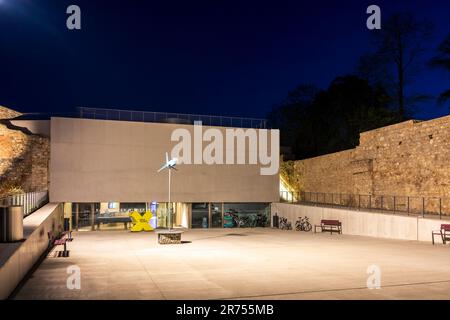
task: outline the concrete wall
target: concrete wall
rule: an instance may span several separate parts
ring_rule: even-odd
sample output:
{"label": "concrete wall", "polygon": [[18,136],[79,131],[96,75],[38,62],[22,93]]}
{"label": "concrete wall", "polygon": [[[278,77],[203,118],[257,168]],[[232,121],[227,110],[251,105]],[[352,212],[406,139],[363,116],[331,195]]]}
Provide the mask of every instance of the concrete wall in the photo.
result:
{"label": "concrete wall", "polygon": [[[437,197],[445,197],[450,198],[450,116],[426,121],[409,121],[361,133],[359,146],[354,149],[295,162],[295,168],[299,178],[297,183],[303,191],[327,193],[337,193]],[[450,211],[450,200],[445,204]]]}
{"label": "concrete wall", "polygon": [[[171,142],[171,133],[178,128],[185,128],[193,134],[193,126],[171,124],[60,118],[52,118],[51,123],[50,202],[146,202],[153,201],[164,202],[168,201],[168,171],[156,173],[165,159],[165,152],[170,152],[177,142]],[[260,175],[260,165],[182,165],[178,167],[179,171],[172,171],[172,201],[181,202],[273,202],[279,199],[279,175]],[[226,128],[217,127],[223,134]]]}
{"label": "concrete wall", "polygon": [[[276,213],[280,216],[286,217],[295,227],[295,221],[301,216],[308,216],[312,225],[319,225],[321,219],[334,219],[342,221],[343,234],[403,240],[431,241],[431,230],[439,230],[441,224],[450,224],[450,220],[426,219],[419,217],[378,213],[361,211],[356,211],[343,208],[335,208],[279,203],[272,203],[271,208],[272,217]],[[441,241],[436,238],[438,243]]]}
{"label": "concrete wall", "polygon": [[0,299],[5,299],[9,296],[19,283],[38,260],[48,247],[48,237],[47,232],[52,231],[57,232],[61,231],[63,220],[63,208],[61,204],[50,203],[40,209],[24,219],[24,242],[7,244],[0,244],[1,249],[0,264]]}

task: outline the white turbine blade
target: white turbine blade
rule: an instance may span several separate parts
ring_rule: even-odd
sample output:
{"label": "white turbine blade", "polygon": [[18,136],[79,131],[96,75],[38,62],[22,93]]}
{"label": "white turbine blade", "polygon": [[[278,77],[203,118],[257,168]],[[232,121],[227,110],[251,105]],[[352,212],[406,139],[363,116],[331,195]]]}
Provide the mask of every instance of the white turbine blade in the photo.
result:
{"label": "white turbine blade", "polygon": [[166,165],[169,161],[168,152],[166,152]]}
{"label": "white turbine blade", "polygon": [[159,173],[160,172],[167,167],[167,165],[163,165],[157,172]]}

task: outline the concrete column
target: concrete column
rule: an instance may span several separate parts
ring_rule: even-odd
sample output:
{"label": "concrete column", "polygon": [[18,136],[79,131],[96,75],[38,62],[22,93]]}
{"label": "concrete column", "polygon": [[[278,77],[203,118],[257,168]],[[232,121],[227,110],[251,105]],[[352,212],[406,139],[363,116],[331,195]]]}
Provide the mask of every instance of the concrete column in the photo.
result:
{"label": "concrete column", "polygon": [[91,230],[94,231],[95,229],[95,203],[91,203],[91,218],[90,216],[91,220]]}
{"label": "concrete column", "polygon": [[77,202],[75,205],[76,210],[74,211],[76,212],[75,219],[76,227],[76,231],[78,231],[79,225],[79,205]]}
{"label": "concrete column", "polygon": [[222,226],[221,226],[223,229],[224,225],[224,204],[222,201],[221,206],[221,210],[222,222]]}
{"label": "concrete column", "polygon": [[211,229],[212,222],[211,219],[212,221],[211,207],[211,203],[208,203],[208,229]]}

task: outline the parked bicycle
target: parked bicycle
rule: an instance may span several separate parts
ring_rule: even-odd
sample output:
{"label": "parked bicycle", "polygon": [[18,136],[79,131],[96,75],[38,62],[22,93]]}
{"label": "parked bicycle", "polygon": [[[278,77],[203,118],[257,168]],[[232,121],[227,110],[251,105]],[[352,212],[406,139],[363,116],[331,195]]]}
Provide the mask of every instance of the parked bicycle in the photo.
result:
{"label": "parked bicycle", "polygon": [[279,228],[283,230],[292,230],[292,227],[291,222],[288,221],[287,218],[283,217],[280,217],[279,220]]}
{"label": "parked bicycle", "polygon": [[255,226],[258,227],[266,227],[268,222],[268,217],[264,214],[257,214],[255,221]]}
{"label": "parked bicycle", "polygon": [[245,219],[241,218],[238,214],[230,211],[226,214],[232,217],[233,225],[233,227],[237,227],[240,228],[245,226]]}
{"label": "parked bicycle", "polygon": [[299,220],[296,221],[295,226],[295,230],[298,231],[303,231],[308,232],[312,230],[312,226],[309,221],[309,219],[306,215],[304,218],[300,217],[299,216]]}

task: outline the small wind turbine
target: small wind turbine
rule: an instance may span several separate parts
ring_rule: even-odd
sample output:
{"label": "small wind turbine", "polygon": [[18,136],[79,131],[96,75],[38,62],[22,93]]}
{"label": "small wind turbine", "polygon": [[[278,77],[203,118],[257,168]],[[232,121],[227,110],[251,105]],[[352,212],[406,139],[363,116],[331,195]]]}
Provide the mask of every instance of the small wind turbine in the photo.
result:
{"label": "small wind turbine", "polygon": [[168,186],[169,190],[168,203],[169,223],[169,232],[171,229],[172,224],[171,221],[171,171],[172,169],[177,170],[175,167],[177,163],[178,158],[174,158],[169,160],[168,154],[166,151],[166,160],[165,164],[156,172],[158,173],[165,169],[168,169],[168,174],[169,172],[168,179]]}

